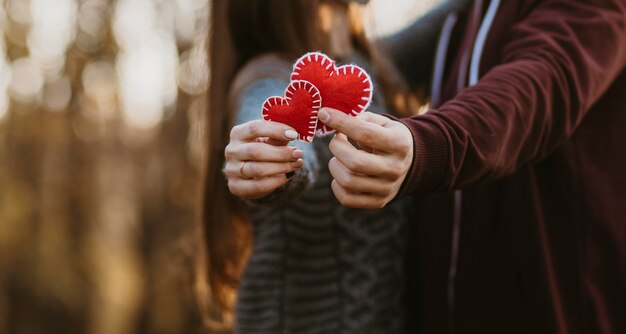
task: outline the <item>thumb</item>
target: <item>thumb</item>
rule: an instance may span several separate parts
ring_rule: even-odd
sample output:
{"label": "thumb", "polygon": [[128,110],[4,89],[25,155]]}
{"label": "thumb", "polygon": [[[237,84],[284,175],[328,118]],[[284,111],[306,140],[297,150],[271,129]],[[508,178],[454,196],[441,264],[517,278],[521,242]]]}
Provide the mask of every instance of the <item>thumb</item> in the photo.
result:
{"label": "thumb", "polygon": [[321,121],[328,126],[345,135],[351,139],[359,143],[359,145],[367,147],[371,149],[378,149],[384,151],[388,151],[392,145],[390,141],[390,136],[386,128],[376,123],[367,120],[361,117],[354,117],[346,114],[334,109],[328,108],[324,108],[319,111],[318,115]]}
{"label": "thumb", "polygon": [[318,113],[319,120],[329,127],[339,132],[343,133],[349,137],[355,139],[357,138],[362,130],[372,125],[372,124],[363,120],[346,114],[338,110],[330,108],[322,108]]}

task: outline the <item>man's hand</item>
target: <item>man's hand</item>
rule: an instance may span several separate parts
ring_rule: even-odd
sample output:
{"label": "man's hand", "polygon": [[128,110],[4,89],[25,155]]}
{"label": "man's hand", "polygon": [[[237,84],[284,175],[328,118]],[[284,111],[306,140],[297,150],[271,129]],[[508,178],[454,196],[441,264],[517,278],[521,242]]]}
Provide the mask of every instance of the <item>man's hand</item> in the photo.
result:
{"label": "man's hand", "polygon": [[[330,149],[334,156],[329,163],[329,170],[334,179],[331,186],[336,197],[344,206],[356,208],[382,208],[395,198],[411,166],[413,158],[413,141],[411,133],[403,124],[383,116],[367,112],[355,117],[349,116],[339,111],[328,108],[322,108],[318,114],[319,118],[323,123],[337,131],[330,144]],[[351,143],[348,138],[356,142],[358,148]]]}

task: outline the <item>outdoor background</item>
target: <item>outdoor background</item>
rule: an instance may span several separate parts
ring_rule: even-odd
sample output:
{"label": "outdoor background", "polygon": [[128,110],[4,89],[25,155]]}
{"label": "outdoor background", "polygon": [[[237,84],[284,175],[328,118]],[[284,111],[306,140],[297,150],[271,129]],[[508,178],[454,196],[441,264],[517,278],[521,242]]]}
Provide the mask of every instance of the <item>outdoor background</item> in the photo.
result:
{"label": "outdoor background", "polygon": [[[195,207],[199,197],[201,168],[205,133],[206,93],[209,77],[206,55],[210,0],[0,0],[0,333],[116,333],[198,333],[204,329],[196,307],[192,286],[192,268]],[[390,33],[430,7],[435,0],[393,1],[378,0],[371,3],[367,16],[372,36]]]}

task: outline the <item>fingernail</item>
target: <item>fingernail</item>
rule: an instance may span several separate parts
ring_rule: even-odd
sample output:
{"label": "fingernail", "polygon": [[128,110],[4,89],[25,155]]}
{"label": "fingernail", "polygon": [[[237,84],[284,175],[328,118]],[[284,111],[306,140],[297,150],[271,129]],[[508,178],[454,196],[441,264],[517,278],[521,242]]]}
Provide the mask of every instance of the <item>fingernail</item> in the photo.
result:
{"label": "fingernail", "polygon": [[303,167],[304,163],[303,164],[303,160],[299,159],[298,160],[292,163],[292,167],[295,168],[299,168]]}
{"label": "fingernail", "polygon": [[301,150],[297,149],[292,152],[292,158],[294,159],[298,159],[303,157],[303,152]]}
{"label": "fingernail", "polygon": [[288,179],[289,179],[295,175],[295,172],[289,172],[285,174]]}
{"label": "fingernail", "polygon": [[298,137],[298,133],[296,131],[292,130],[286,130],[284,133],[285,137],[289,138],[290,139],[297,139]]}
{"label": "fingernail", "polygon": [[320,109],[320,110],[318,113],[318,117],[322,122],[326,122],[330,119],[330,115],[328,111],[325,109]]}

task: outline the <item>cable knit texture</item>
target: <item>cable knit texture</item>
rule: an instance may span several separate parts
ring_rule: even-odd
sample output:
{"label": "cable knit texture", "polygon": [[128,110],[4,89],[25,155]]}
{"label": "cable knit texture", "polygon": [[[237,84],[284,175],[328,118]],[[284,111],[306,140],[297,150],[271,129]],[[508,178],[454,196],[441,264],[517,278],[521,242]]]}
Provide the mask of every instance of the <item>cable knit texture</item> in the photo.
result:
{"label": "cable knit texture", "polygon": [[[330,185],[332,178],[327,167],[331,155],[327,146],[332,136],[317,139],[311,144],[300,144],[304,152],[305,167],[285,186],[266,198],[252,203],[255,245],[240,286],[236,310],[236,332],[241,334],[312,333],[404,333],[404,311],[402,298],[404,289],[403,272],[407,216],[403,202],[396,202],[382,210],[356,210],[343,207],[334,197]],[[242,89],[234,94],[238,122],[260,118],[260,104],[270,95],[280,95],[288,83],[288,74],[284,79],[276,78],[256,79],[248,84],[236,83]],[[242,71],[263,71],[264,66],[274,66],[281,61],[270,62],[264,58],[253,62]]]}

